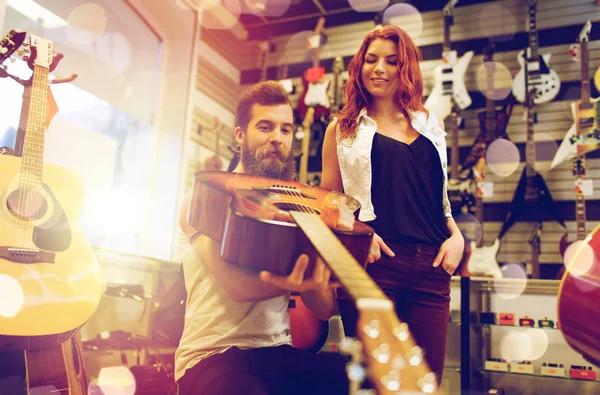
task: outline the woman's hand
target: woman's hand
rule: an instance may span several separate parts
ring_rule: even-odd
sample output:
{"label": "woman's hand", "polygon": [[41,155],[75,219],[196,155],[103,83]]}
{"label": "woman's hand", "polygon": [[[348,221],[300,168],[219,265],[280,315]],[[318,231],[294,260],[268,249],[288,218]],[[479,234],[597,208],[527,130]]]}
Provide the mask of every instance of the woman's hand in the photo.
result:
{"label": "woman's hand", "polygon": [[267,271],[260,271],[260,279],[265,282],[269,283],[285,290],[297,292],[303,292],[313,290],[320,290],[329,287],[333,287],[340,284],[330,284],[331,271],[320,257],[318,257],[311,277],[305,279],[305,273],[309,263],[309,257],[305,254],[301,254],[298,258],[291,273],[287,276],[276,275]]}
{"label": "woman's hand", "polygon": [[368,264],[373,263],[381,258],[381,250],[387,255],[391,257],[395,256],[394,252],[392,251],[382,239],[381,237],[376,234],[374,234],[371,245],[368,257]]}
{"label": "woman's hand", "polygon": [[433,263],[434,268],[440,265],[451,275],[453,275],[462,257],[464,246],[464,239],[461,233],[459,232],[454,234],[443,243]]}

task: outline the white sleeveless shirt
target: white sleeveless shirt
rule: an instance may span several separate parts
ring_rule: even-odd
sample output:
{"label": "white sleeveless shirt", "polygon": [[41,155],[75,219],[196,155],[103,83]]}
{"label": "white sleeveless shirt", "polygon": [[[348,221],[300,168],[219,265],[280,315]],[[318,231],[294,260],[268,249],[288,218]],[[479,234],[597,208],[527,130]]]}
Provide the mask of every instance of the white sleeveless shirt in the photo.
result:
{"label": "white sleeveless shirt", "polygon": [[[372,166],[371,161],[371,154],[373,139],[377,130],[377,122],[369,117],[366,108],[360,112],[357,121],[357,130],[355,136],[342,138],[338,127],[336,135],[338,161],[343,185],[344,193],[357,199],[361,204],[359,215],[359,221],[373,221],[376,217],[371,198]],[[417,111],[410,114],[412,128],[430,140],[434,145],[440,157],[444,175],[443,202],[445,217],[452,217],[450,205],[447,194],[448,179],[447,170],[446,132],[442,128],[434,114],[429,111],[429,118],[425,112]]]}

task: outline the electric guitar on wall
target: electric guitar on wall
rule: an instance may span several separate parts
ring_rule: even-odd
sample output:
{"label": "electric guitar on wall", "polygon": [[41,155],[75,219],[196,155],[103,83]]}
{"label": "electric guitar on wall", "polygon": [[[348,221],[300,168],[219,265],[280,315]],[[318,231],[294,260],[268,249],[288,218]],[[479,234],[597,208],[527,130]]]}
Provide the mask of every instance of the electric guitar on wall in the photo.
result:
{"label": "electric guitar on wall", "polygon": [[10,355],[9,368],[24,379],[26,393],[33,387],[52,384],[60,394],[77,393],[73,388],[79,387],[87,389],[82,356],[76,351],[82,348],[76,332],[94,313],[102,295],[102,285],[99,266],[95,256],[81,229],[79,216],[84,194],[84,185],[76,173],[61,167],[43,163],[46,114],[49,84],[48,75],[56,66],[62,55],[53,55],[53,42],[36,36],[30,36],[31,57],[28,62],[33,71],[31,93],[22,156],[0,156],[0,268],[1,288],[11,297],[3,301],[3,309],[0,315],[0,349],[4,358]]}
{"label": "electric guitar on wall", "polygon": [[415,344],[407,324],[398,321],[393,304],[364,270],[373,235],[372,229],[356,219],[360,204],[353,198],[339,192],[303,184],[248,175],[219,172],[196,172],[188,219],[190,225],[219,243],[222,259],[255,270],[269,270],[278,274],[289,274],[298,256],[306,252],[312,257],[320,255],[332,271],[332,275],[348,292],[359,312],[358,333],[362,340],[369,365],[369,376],[379,394],[419,393],[439,393],[435,378],[424,359],[423,351]]}
{"label": "electric guitar on wall", "polygon": [[[526,87],[527,85],[536,87],[535,95],[533,99],[535,104],[539,104],[548,102],[554,99],[557,95],[560,89],[560,80],[558,74],[548,66],[552,54],[538,55],[538,37],[536,19],[537,0],[525,0],[528,6],[529,22],[529,44],[526,56],[524,49],[519,52],[517,59],[521,67],[513,82],[513,94],[519,102],[524,103],[526,99]],[[524,80],[527,75],[527,81]]]}
{"label": "electric guitar on wall", "polygon": [[[501,238],[512,226],[517,220],[530,220],[541,221],[548,217],[556,221],[565,227],[565,225],[557,210],[548,188],[541,174],[537,172],[535,167],[536,155],[534,132],[534,127],[536,116],[534,109],[534,100],[537,90],[536,86],[529,86],[526,80],[526,96],[525,107],[527,131],[526,154],[526,162],[520,179],[512,199],[511,208],[506,216],[498,237]],[[528,63],[525,63],[525,71],[527,72]]]}
{"label": "electric guitar on wall", "polygon": [[453,101],[457,108],[463,110],[471,105],[472,101],[464,83],[464,76],[468,66],[474,54],[473,50],[466,52],[461,58],[457,60],[457,52],[451,50],[450,43],[450,27],[453,23],[453,10],[458,0],[450,0],[443,9],[444,23],[443,64],[434,69],[434,86],[425,103],[425,108],[435,114],[439,120],[443,120],[453,112]]}
{"label": "electric guitar on wall", "polygon": [[[577,235],[576,241],[580,241],[584,240],[587,234],[586,227],[586,210],[585,195],[581,184],[575,187],[575,199]],[[573,174],[579,182],[586,179],[586,161],[585,157],[580,157],[573,161]],[[561,239],[559,245],[559,249],[562,257],[564,257],[567,248],[573,243],[568,241],[568,232],[566,232]]]}
{"label": "electric guitar on wall", "polygon": [[578,39],[580,44],[581,62],[581,99],[576,102],[572,102],[571,106],[574,122],[565,136],[553,159],[551,167],[553,168],[580,155],[584,155],[600,147],[600,125],[598,119],[600,104],[600,98],[592,99],[591,95],[589,69],[589,53],[588,44],[592,23],[588,20],[579,34]]}

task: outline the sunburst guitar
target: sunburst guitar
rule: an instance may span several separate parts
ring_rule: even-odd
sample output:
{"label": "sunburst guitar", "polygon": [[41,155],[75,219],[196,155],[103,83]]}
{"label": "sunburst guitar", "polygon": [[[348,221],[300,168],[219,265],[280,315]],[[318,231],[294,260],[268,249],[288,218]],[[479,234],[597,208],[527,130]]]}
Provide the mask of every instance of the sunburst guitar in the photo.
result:
{"label": "sunburst guitar", "polygon": [[[84,191],[83,183],[75,173],[62,167],[44,164],[43,156],[48,88],[48,75],[60,58],[53,55],[53,45],[51,41],[32,36],[30,45],[32,52],[29,63],[34,72],[22,156],[0,156],[0,241],[0,339],[0,346],[26,344],[28,349],[33,342],[74,331],[86,322],[95,311],[102,294],[99,265],[91,248],[82,231],[79,221],[79,214],[83,203]],[[39,347],[50,346],[41,341]],[[55,340],[47,343],[61,343]]]}

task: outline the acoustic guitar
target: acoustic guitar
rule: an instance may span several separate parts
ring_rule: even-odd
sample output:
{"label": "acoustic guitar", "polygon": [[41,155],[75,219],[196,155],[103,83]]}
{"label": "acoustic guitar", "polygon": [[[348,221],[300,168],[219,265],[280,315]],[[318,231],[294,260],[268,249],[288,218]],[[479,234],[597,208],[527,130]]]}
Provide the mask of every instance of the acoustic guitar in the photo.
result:
{"label": "acoustic guitar", "polygon": [[600,322],[600,278],[600,224],[584,240],[579,246],[567,264],[566,272],[561,281],[558,296],[558,319],[560,323],[560,329],[567,343],[587,360],[600,368],[600,326],[596,323]]}
{"label": "acoustic guitar", "polygon": [[416,393],[439,393],[435,378],[424,359],[422,350],[414,343],[407,324],[399,321],[395,313],[394,305],[368,275],[364,269],[373,233],[371,228],[356,220],[360,204],[353,198],[338,192],[314,186],[247,175],[222,172],[199,172],[195,174],[187,221],[197,230],[220,243],[222,258],[233,264],[238,264],[257,271],[266,270],[283,275],[290,273],[298,256],[306,252],[312,256],[319,254],[331,269],[335,279],[341,283],[355,302],[360,314],[358,328],[369,362],[369,374],[379,394]]}

